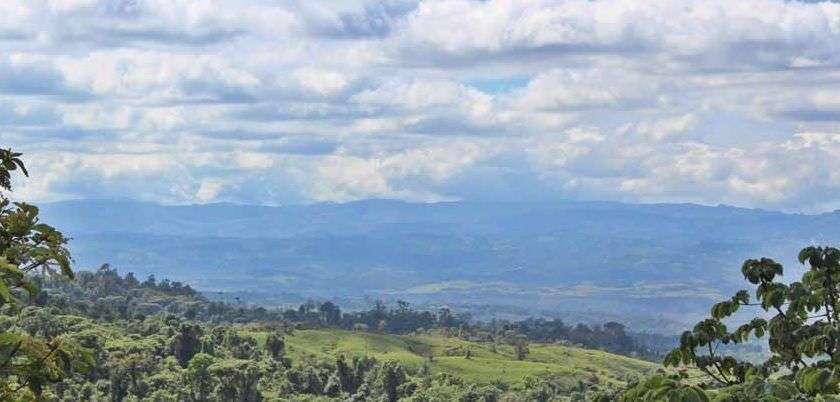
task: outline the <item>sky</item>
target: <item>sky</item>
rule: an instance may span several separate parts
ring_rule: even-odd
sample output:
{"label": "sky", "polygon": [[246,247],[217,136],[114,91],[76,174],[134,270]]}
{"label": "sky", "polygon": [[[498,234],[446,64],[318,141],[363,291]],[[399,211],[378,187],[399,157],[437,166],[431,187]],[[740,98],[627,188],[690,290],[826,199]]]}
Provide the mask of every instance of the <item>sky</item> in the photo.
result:
{"label": "sky", "polygon": [[3,0],[0,7],[0,145],[23,151],[33,177],[18,183],[14,196],[33,201],[96,198],[122,198],[173,204],[228,202],[272,205],[384,198],[421,202],[464,200],[543,201],[572,199],[719,204],[808,212],[840,209],[840,3],[761,0],[562,0],[309,1],[273,0]]}

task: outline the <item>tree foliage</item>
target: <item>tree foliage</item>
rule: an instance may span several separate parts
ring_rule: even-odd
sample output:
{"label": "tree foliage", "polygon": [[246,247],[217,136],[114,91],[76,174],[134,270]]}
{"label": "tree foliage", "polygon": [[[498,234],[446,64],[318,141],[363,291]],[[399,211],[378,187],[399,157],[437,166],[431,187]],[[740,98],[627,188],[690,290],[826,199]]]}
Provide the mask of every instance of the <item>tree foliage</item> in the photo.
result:
{"label": "tree foliage", "polygon": [[[23,202],[14,202],[9,198],[12,187],[12,174],[19,172],[28,177],[21,153],[6,149],[0,151],[0,309],[15,310],[30,300],[37,292],[37,286],[32,280],[33,274],[50,275],[58,274],[73,279],[70,254],[66,247],[67,239],[61,232],[39,220],[39,211],[36,206]],[[59,381],[73,372],[87,369],[91,361],[89,354],[78,344],[60,335],[37,336],[16,330],[1,330],[0,335],[0,399],[6,400],[40,395],[47,383]]]}
{"label": "tree foliage", "polygon": [[[695,385],[687,385],[679,378],[657,376],[637,385],[625,394],[625,400],[669,400],[669,395],[692,395],[689,400],[716,400],[727,401],[754,400],[763,395],[768,400],[806,400],[810,399],[835,400],[840,392],[840,264],[840,252],[837,248],[809,246],[798,254],[798,261],[808,268],[799,281],[787,283],[780,281],[785,269],[780,263],[768,258],[746,260],[740,269],[744,279],[754,287],[754,291],[740,290],[729,299],[712,305],[709,317],[682,334],[679,346],[665,356],[665,366],[682,366],[695,367],[709,376],[712,382],[707,388],[718,390],[706,392]],[[742,344],[757,339],[766,339],[771,355],[761,364],[746,362],[721,353],[725,345]],[[730,322],[742,316],[735,314],[746,308],[758,308],[759,314],[740,325],[730,327]]]}

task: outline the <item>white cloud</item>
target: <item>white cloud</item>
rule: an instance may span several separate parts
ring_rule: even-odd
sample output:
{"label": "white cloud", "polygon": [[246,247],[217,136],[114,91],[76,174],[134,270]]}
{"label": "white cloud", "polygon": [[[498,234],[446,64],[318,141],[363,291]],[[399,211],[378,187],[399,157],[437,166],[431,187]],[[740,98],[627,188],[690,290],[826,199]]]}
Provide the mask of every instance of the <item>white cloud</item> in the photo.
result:
{"label": "white cloud", "polygon": [[214,201],[223,189],[226,184],[220,180],[216,179],[207,179],[202,181],[195,195],[196,200],[203,203],[210,202]]}
{"label": "white cloud", "polygon": [[[831,43],[837,40],[840,33],[840,4],[827,2],[813,3],[773,0],[747,0],[734,3],[728,1],[674,0],[651,3],[630,0],[608,1],[571,0],[565,1],[541,0],[534,1],[494,0],[480,2],[467,0],[444,0],[423,3],[399,25],[399,45],[409,49],[420,48],[430,53],[455,57],[478,53],[491,54],[518,54],[553,49],[559,54],[646,52],[652,62],[689,60],[702,65],[735,67],[730,61],[734,58],[738,63],[790,65],[808,59],[812,63],[836,63],[838,59]],[[659,55],[665,58],[650,58]]]}
{"label": "white cloud", "polygon": [[373,155],[366,157],[346,155],[336,155],[325,158],[319,163],[316,174],[309,191],[314,199],[322,201],[346,201],[367,198],[396,198],[424,202],[442,201],[452,199],[439,191],[447,180],[461,173],[482,159],[490,156],[496,151],[470,142],[460,141],[443,145],[430,145],[387,155]]}
{"label": "white cloud", "polygon": [[570,110],[593,109],[633,109],[658,106],[659,101],[658,97],[664,92],[657,78],[639,74],[633,71],[621,70],[596,66],[585,68],[554,70],[539,74],[530,81],[527,87],[522,90],[521,95],[517,100],[521,108],[533,110]]}
{"label": "white cloud", "polygon": [[86,197],[127,197],[176,203],[223,201],[282,203],[385,197],[413,200],[598,198],[631,201],[690,201],[813,211],[840,208],[840,101],[840,4],[773,0],[668,0],[656,2],[587,0],[399,0],[330,2],[213,0],[63,1],[4,1],[0,8],[0,143],[26,151],[34,176],[19,187],[18,194],[38,200]]}
{"label": "white cloud", "polygon": [[639,133],[654,141],[660,141],[680,135],[693,128],[697,125],[699,118],[693,114],[688,113],[683,115],[666,118],[652,122],[643,122],[636,125],[635,130]]}
{"label": "white cloud", "polygon": [[320,96],[328,96],[336,94],[346,88],[349,84],[349,79],[339,72],[306,68],[302,68],[296,70],[293,74],[303,88],[308,91],[311,91]]}

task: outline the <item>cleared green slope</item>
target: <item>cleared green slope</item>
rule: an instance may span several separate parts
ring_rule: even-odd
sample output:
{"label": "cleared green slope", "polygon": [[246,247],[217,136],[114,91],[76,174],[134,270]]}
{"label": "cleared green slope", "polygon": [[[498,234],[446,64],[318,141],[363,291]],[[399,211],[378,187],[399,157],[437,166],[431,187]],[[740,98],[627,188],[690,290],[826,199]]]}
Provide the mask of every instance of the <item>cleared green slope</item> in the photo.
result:
{"label": "cleared green slope", "polygon": [[[606,383],[620,385],[633,378],[646,375],[661,366],[649,362],[599,351],[553,344],[533,344],[529,346],[530,352],[523,361],[516,360],[513,348],[507,345],[498,345],[494,348],[491,344],[466,341],[455,337],[445,337],[441,335],[408,335],[402,336],[339,330],[296,330],[293,335],[287,337],[287,352],[294,361],[308,357],[325,358],[331,359],[339,355],[352,356],[371,356],[379,360],[395,360],[408,367],[419,369],[425,362],[433,373],[445,372],[456,375],[472,382],[483,383],[499,381],[511,384],[520,384],[527,376],[551,376],[561,384],[572,386],[579,381]],[[468,348],[472,356],[468,359],[463,356]],[[257,338],[264,334],[254,333]]]}

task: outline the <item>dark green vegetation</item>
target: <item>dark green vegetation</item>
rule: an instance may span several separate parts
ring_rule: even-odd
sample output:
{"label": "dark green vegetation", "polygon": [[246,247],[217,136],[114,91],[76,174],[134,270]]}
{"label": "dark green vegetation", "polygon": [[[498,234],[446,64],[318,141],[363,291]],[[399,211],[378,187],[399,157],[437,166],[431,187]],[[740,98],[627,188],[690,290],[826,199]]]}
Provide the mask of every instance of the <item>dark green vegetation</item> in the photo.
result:
{"label": "dark green vegetation", "polygon": [[457,314],[446,308],[433,312],[415,310],[407,302],[399,301],[391,307],[377,300],[369,310],[343,312],[335,303],[309,301],[293,309],[265,308],[207,300],[188,285],[167,280],[157,281],[152,276],[141,282],[131,273],[121,276],[107,264],[95,272],[81,271],[73,281],[52,277],[45,279],[35,277],[34,281],[40,290],[34,300],[35,305],[57,307],[64,313],[105,321],[143,319],[147,316],[164,313],[176,314],[187,319],[210,323],[252,323],[256,322],[280,324],[289,327],[320,329],[324,328],[401,335],[421,332],[430,329],[470,341],[512,345],[535,343],[561,343],[658,361],[662,354],[664,343],[655,348],[639,341],[626,332],[623,325],[611,321],[603,325],[567,325],[562,320],[530,319],[518,321],[495,320],[488,322],[474,322],[469,320],[469,316]]}
{"label": "dark green vegetation", "polygon": [[690,205],[635,205],[601,202],[510,203],[463,202],[424,204],[376,200],[341,204],[272,207],[223,204],[187,206],[168,206],[122,201],[80,201],[44,205],[44,215],[73,238],[72,247],[78,266],[93,270],[105,261],[141,277],[153,273],[188,282],[200,290],[234,292],[243,299],[272,305],[298,304],[313,296],[333,300],[349,308],[367,308],[366,297],[394,302],[398,298],[433,309],[443,304],[485,320],[495,317],[522,318],[535,315],[557,316],[573,322],[619,321],[634,329],[652,328],[673,334],[705,315],[703,307],[740,288],[740,276],[728,266],[752,256],[794,257],[800,246],[815,239],[828,243],[840,242],[840,213],[803,215],[734,208]]}
{"label": "dark green vegetation", "polygon": [[[40,290],[30,306],[22,308],[17,316],[5,318],[0,329],[47,338],[61,336],[83,346],[93,359],[90,370],[70,371],[45,387],[41,397],[47,400],[267,400],[392,400],[392,396],[407,400],[520,400],[582,397],[617,391],[657,369],[657,364],[574,345],[574,339],[583,339],[601,348],[636,354],[641,352],[619,324],[609,323],[602,326],[568,326],[559,321],[529,320],[514,322],[471,323],[451,311],[416,311],[404,302],[390,307],[378,302],[368,310],[344,314],[335,304],[308,302],[295,309],[282,310],[209,301],[183,283],[148,279],[140,282],[131,274],[121,276],[107,265],[94,272],[78,271],[75,280],[52,276],[33,279]],[[205,368],[201,377],[192,371],[197,364]],[[224,384],[228,377],[239,379],[233,384]],[[387,382],[397,383],[390,391]]]}
{"label": "dark green vegetation", "polygon": [[[823,400],[840,401],[840,293],[840,249],[810,246],[800,251],[798,260],[809,267],[798,282],[782,283],[783,266],[772,259],[765,258],[745,260],[741,270],[744,278],[755,287],[755,300],[749,290],[739,290],[731,299],[715,304],[711,310],[711,317],[700,322],[691,330],[683,333],[679,346],[666,356],[664,364],[675,366],[682,365],[696,367],[711,379],[708,384],[689,384],[679,376],[656,376],[634,386],[621,397],[628,401],[644,400],[655,401],[679,400],[706,401],[788,401]],[[721,345],[744,343],[754,337],[767,340],[772,355],[762,364],[743,362],[721,352]],[[761,314],[731,330],[727,325],[736,312],[745,308],[756,308]]]}
{"label": "dark green vegetation", "polygon": [[[11,179],[13,173],[18,172],[28,175],[19,154],[9,150],[0,150],[0,310],[7,314],[16,312],[19,307],[38,292],[37,286],[32,282],[33,275],[39,273],[43,275],[61,275],[68,278],[74,277],[70,267],[70,255],[65,247],[67,239],[54,228],[39,221],[37,207],[21,202],[12,202],[5,193],[12,189]],[[19,391],[25,389],[39,395],[47,384],[71,372],[88,368],[93,362],[91,355],[74,339],[70,339],[62,334],[45,337],[23,331],[14,331],[4,327],[0,332],[0,400],[8,400]],[[3,315],[4,324],[13,318]]]}

